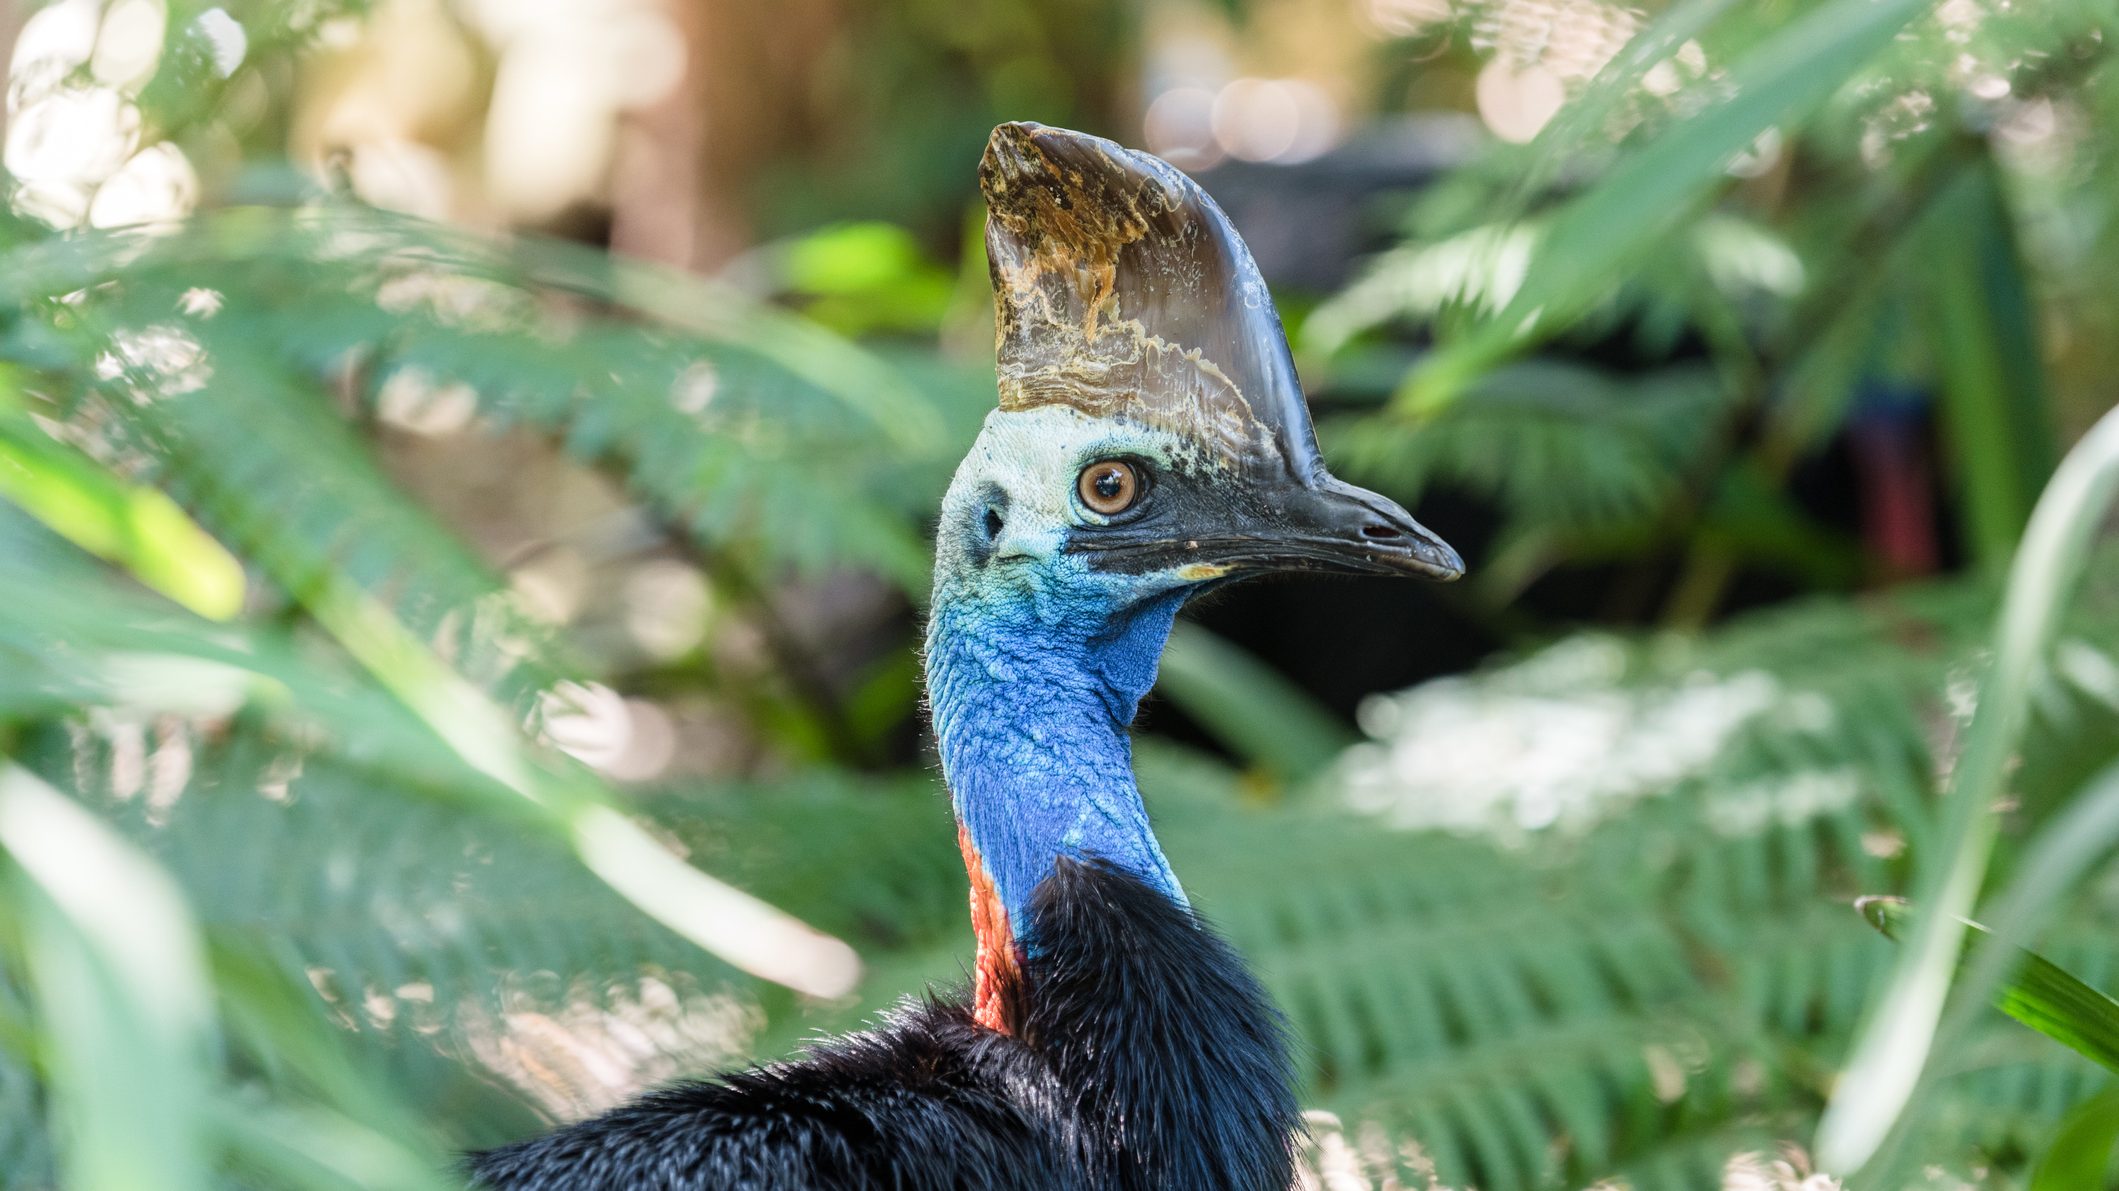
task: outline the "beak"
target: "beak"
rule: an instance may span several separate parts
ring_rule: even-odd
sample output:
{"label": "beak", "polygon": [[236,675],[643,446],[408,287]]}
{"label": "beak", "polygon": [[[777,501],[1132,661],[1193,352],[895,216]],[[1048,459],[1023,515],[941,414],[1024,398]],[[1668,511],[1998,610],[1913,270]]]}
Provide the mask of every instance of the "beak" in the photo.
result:
{"label": "beak", "polygon": [[1096,565],[1125,572],[1177,569],[1187,579],[1201,580],[1281,572],[1299,572],[1415,576],[1448,582],[1464,575],[1464,564],[1455,550],[1396,503],[1376,493],[1325,476],[1316,484],[1276,484],[1236,509],[1225,506],[1174,510],[1169,518],[1077,539],[1073,548],[1096,557]]}
{"label": "beak", "polygon": [[1228,566],[1231,573],[1311,571],[1374,575],[1410,575],[1448,582],[1464,574],[1463,560],[1452,547],[1396,503],[1376,493],[1327,477],[1321,487],[1290,488],[1253,524],[1236,532],[1196,539],[1201,562]]}

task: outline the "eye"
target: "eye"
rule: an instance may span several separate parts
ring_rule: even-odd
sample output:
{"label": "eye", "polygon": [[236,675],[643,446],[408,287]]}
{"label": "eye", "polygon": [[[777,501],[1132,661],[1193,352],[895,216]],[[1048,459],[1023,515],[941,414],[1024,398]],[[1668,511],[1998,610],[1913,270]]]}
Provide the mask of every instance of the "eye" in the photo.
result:
{"label": "eye", "polygon": [[1135,504],[1142,490],[1141,479],[1132,465],[1121,460],[1103,460],[1091,464],[1080,472],[1077,484],[1078,497],[1088,509],[1101,515],[1112,516],[1123,512]]}

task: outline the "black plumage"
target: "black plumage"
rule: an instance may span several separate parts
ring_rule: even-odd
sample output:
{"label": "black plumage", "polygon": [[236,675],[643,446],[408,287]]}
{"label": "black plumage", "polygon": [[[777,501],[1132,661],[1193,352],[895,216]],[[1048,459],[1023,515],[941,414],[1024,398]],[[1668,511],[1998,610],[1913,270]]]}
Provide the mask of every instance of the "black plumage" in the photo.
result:
{"label": "black plumage", "polygon": [[824,1044],[807,1058],[666,1089],[597,1118],[471,1159],[474,1178],[493,1191],[777,1191],[800,1188],[927,1191],[1284,1191],[1292,1182],[1297,1116],[1283,1025],[1256,982],[1224,941],[1190,911],[1126,872],[1063,858],[1035,893],[1030,935],[1038,941],[1002,991],[1009,1030],[981,1027],[961,1000],[907,1001],[873,1030]]}

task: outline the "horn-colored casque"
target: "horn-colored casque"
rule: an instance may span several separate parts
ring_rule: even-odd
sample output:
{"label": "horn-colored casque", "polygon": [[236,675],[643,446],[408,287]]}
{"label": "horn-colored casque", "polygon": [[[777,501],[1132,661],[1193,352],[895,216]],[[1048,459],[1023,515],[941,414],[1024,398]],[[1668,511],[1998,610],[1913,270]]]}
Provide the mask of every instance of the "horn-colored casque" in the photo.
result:
{"label": "horn-colored casque", "polygon": [[1230,463],[1272,454],[1306,482],[1322,474],[1306,404],[1271,297],[1248,251],[1225,214],[1195,183],[1162,160],[1080,132],[1012,122],[994,130],[978,173],[989,210],[986,237],[996,298],[1000,406],[1007,411],[1062,404],[1095,416],[1124,416],[1195,442],[1207,459]]}

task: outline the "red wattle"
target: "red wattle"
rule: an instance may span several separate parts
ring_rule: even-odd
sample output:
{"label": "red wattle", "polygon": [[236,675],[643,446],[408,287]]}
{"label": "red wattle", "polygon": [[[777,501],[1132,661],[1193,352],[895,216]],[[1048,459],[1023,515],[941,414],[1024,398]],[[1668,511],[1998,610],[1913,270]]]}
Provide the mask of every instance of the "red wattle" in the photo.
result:
{"label": "red wattle", "polygon": [[974,982],[974,1020],[978,1025],[1006,1034],[1013,1034],[1003,989],[1016,985],[1020,978],[1017,953],[1007,913],[967,829],[959,825],[959,844],[970,880],[970,910],[977,942]]}

